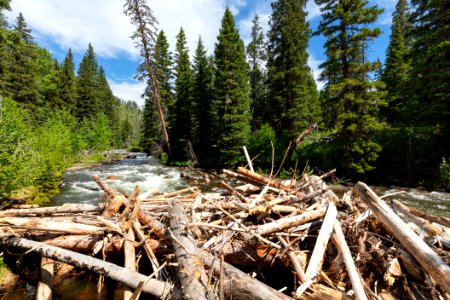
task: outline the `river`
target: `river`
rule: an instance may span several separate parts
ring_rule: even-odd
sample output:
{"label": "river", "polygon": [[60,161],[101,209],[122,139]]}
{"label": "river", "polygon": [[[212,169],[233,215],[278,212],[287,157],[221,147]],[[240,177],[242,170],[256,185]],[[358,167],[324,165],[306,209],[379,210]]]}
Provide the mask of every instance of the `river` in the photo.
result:
{"label": "river", "polygon": [[[141,187],[142,192],[147,192],[152,190],[162,192],[171,192],[187,186],[187,182],[182,177],[182,171],[177,168],[163,166],[160,160],[153,157],[148,157],[144,154],[140,154],[134,159],[128,159],[92,168],[70,171],[66,172],[63,177],[63,184],[61,188],[61,193],[55,197],[49,205],[60,205],[66,203],[85,203],[96,204],[101,198],[103,193],[99,189],[97,185],[92,179],[92,175],[97,174],[111,186],[117,190],[130,194],[137,184]],[[400,200],[407,205],[421,209],[432,214],[437,214],[450,217],[450,194],[442,191],[428,191],[418,188],[388,187],[372,186],[376,193],[380,196],[401,191],[405,193],[396,195],[390,198]]]}

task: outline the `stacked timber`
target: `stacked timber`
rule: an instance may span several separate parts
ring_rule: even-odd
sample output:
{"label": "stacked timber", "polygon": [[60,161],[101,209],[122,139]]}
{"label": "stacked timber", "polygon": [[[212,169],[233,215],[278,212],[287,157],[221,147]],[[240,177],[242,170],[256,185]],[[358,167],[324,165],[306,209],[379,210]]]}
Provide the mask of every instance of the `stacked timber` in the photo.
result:
{"label": "stacked timber", "polygon": [[[142,294],[149,294],[161,299],[439,299],[450,299],[450,237],[448,233],[449,220],[410,208],[395,200],[390,203],[380,198],[364,182],[357,185],[339,198],[323,180],[330,172],[320,177],[307,174],[284,182],[256,173],[250,168],[238,168],[236,172],[224,170],[220,185],[228,191],[227,195],[215,193],[203,193],[198,187],[191,187],[168,194],[141,193],[138,186],[130,196],[117,192],[96,175],[93,179],[105,193],[104,203],[99,205],[69,204],[57,207],[11,209],[0,211],[0,245],[7,250],[4,255],[23,250],[21,257],[35,253],[41,256],[41,278],[37,290],[37,299],[50,299],[55,261],[99,274],[100,278],[106,276],[125,285],[124,299],[136,299]],[[416,231],[403,221],[405,217],[414,223]],[[124,255],[121,265],[117,265],[117,255]]]}

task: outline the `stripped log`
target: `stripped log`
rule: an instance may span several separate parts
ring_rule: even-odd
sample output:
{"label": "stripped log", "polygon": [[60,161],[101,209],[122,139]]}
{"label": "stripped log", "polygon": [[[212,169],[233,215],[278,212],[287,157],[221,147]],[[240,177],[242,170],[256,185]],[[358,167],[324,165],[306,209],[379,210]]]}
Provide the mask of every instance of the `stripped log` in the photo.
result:
{"label": "stripped log", "polygon": [[183,299],[202,299],[207,300],[207,295],[206,291],[207,285],[207,277],[202,264],[198,257],[197,253],[198,251],[193,241],[194,240],[188,231],[187,225],[189,223],[181,205],[178,200],[173,200],[170,215],[170,227],[173,234],[172,239],[175,256],[178,263],[178,273],[180,280]]}
{"label": "stripped log", "polygon": [[427,220],[431,222],[437,223],[449,228],[450,228],[450,219],[445,217],[432,215],[422,211],[416,208],[410,207],[409,208],[410,212],[415,215],[422,218]]}
{"label": "stripped log", "polygon": [[446,292],[450,294],[450,267],[403,221],[388,206],[385,202],[381,199],[365,184],[359,181],[355,187],[355,188],[376,216],[378,220],[388,227],[392,229],[394,235],[412,256],[417,260],[424,270],[430,274],[433,278]]}
{"label": "stripped log", "polygon": [[105,209],[102,214],[103,216],[107,217],[111,217],[118,212],[123,204],[127,201],[125,196],[119,194],[102,180],[98,175],[93,175],[92,177],[94,181],[98,184],[105,193],[107,195],[105,205]]}
{"label": "stripped log", "polygon": [[298,226],[316,219],[323,217],[325,215],[327,208],[321,208],[316,210],[315,210],[301,214],[301,215],[283,218],[276,221],[271,222],[258,226],[255,232],[261,235],[267,235],[279,231]]}
{"label": "stripped log", "polygon": [[2,211],[0,211],[0,217],[12,216],[41,215],[57,214],[76,213],[99,212],[103,210],[103,205],[77,204],[66,204],[62,206],[52,207],[43,207],[23,209],[13,209]]}
{"label": "stripped log", "polygon": [[29,250],[40,254],[45,257],[61,262],[75,266],[79,268],[89,270],[105,276],[134,288],[138,286],[140,282],[146,282],[143,287],[142,291],[160,298],[165,298],[172,294],[179,297],[179,290],[173,288],[172,284],[154,279],[149,279],[144,275],[139,273],[96,258],[84,255],[71,251],[48,245],[44,243],[38,242],[16,237],[5,237],[0,240],[0,245]]}
{"label": "stripped log", "polygon": [[224,293],[227,299],[246,300],[250,299],[255,300],[292,300],[292,298],[278,291],[254,278],[225,262],[221,266],[221,260],[218,258],[205,251],[199,251],[198,254],[205,266],[213,271],[214,275],[218,276],[222,276],[223,288]]}
{"label": "stripped log", "polygon": [[293,191],[291,187],[287,186],[276,180],[272,179],[251,171],[242,167],[238,167],[237,172],[238,173],[246,177],[251,178],[251,180],[259,182],[262,184],[269,185],[278,189],[282,190],[286,192],[291,192]]}
{"label": "stripped log", "polygon": [[37,287],[35,297],[36,300],[51,300],[52,298],[53,279],[54,269],[54,262],[50,259],[42,256],[41,261],[41,265],[40,280]]}
{"label": "stripped log", "polygon": [[[69,235],[67,236],[63,236],[48,240],[45,241],[46,244],[58,247],[77,252],[86,253],[91,253],[93,249],[96,249],[103,246],[104,241],[102,236],[98,235],[94,236],[88,235]],[[123,252],[123,246],[124,238],[115,238],[114,240],[107,244],[104,250],[106,253],[117,254]],[[155,250],[158,247],[159,243],[152,239]]]}
{"label": "stripped log", "polygon": [[352,285],[357,300],[363,300],[367,299],[362,282],[360,275],[357,269],[351,253],[346,241],[339,221],[337,219],[334,225],[334,232],[332,238],[343,257]]}
{"label": "stripped log", "polygon": [[32,230],[67,233],[70,234],[78,234],[82,235],[91,234],[103,234],[104,232],[103,228],[95,226],[75,223],[65,221],[63,222],[58,222],[41,219],[36,217],[34,218],[7,217],[2,217],[4,218],[0,218],[0,226],[6,226],[4,225]]}
{"label": "stripped log", "polygon": [[392,203],[394,208],[403,214],[407,218],[422,229],[424,232],[430,236],[435,237],[433,236],[438,236],[441,243],[443,244],[448,248],[450,248],[450,235],[446,233],[446,231],[441,228],[439,228],[427,220],[423,219],[424,218],[419,217],[412,213],[410,208],[397,200],[393,200]]}
{"label": "stripped log", "polygon": [[157,270],[160,266],[158,261],[154,253],[154,252],[157,247],[152,246],[152,242],[156,242],[159,247],[159,242],[155,240],[150,239],[146,237],[142,228],[138,220],[135,220],[132,225],[134,231],[141,242],[144,242],[144,249],[152,265],[153,270]]}
{"label": "stripped log", "polygon": [[165,225],[148,214],[147,214],[141,210],[140,211],[138,215],[138,218],[141,223],[148,226],[151,233],[152,232],[153,233],[158,237],[162,239],[170,239],[171,237],[170,233]]}
{"label": "stripped log", "polygon": [[336,207],[332,201],[328,205],[327,211],[318,236],[316,241],[315,246],[308,265],[307,269],[305,273],[307,280],[317,275],[321,268],[323,261],[326,248],[331,235],[333,231],[333,227],[337,216],[337,211]]}
{"label": "stripped log", "polygon": [[[134,246],[134,242],[135,236],[133,232],[133,229],[130,228],[127,234],[126,233],[127,239],[124,245],[124,267],[129,270],[136,271],[136,255]],[[123,300],[127,300],[131,298],[133,294],[133,293],[128,286],[124,290]]]}

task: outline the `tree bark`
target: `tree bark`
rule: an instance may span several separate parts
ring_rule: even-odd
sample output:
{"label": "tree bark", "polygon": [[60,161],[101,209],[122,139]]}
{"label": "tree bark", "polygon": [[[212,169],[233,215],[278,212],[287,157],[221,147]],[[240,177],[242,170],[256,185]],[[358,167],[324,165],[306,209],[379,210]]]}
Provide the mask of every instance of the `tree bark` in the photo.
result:
{"label": "tree bark", "polygon": [[103,210],[103,205],[98,206],[86,204],[64,204],[66,205],[55,207],[42,207],[38,208],[18,209],[11,209],[3,211],[0,211],[0,217],[13,216],[40,215],[38,216],[45,215],[54,214],[75,213],[98,212]]}
{"label": "tree bark", "polygon": [[0,244],[11,247],[30,250],[38,253],[45,257],[68,264],[75,266],[82,269],[86,269],[111,278],[112,279],[125,284],[133,288],[136,288],[140,282],[146,282],[143,288],[143,292],[162,298],[168,297],[172,292],[176,295],[180,292],[174,289],[172,283],[164,282],[154,279],[148,279],[146,275],[117,266],[117,265],[71,251],[52,246],[42,243],[16,237],[6,237],[1,239],[0,240]]}
{"label": "tree bark", "polygon": [[178,264],[178,274],[181,284],[182,295],[184,299],[197,299],[195,300],[207,299],[207,294],[206,290],[207,286],[207,277],[203,265],[199,259],[197,253],[198,251],[193,241],[195,241],[187,230],[188,220],[181,205],[177,200],[173,200],[170,212],[170,227],[173,234],[172,238],[174,251]]}
{"label": "tree bark", "polygon": [[4,217],[0,219],[0,224],[5,225],[9,225],[13,227],[24,228],[31,230],[47,231],[52,232],[61,232],[63,233],[84,235],[89,234],[104,234],[104,229],[100,227],[64,221],[65,222],[59,222],[40,219],[37,217],[31,218],[9,217]]}
{"label": "tree bark", "polygon": [[409,227],[392,211],[385,202],[381,199],[365,184],[359,181],[355,187],[358,192],[378,219],[381,222],[391,229],[395,236],[406,249],[419,263],[425,271],[429,273],[438,284],[448,293],[450,293],[450,267]]}
{"label": "tree bark", "polygon": [[41,261],[41,273],[40,280],[37,287],[35,297],[36,300],[51,300],[52,298],[53,279],[54,269],[54,262],[50,259],[42,256]]}
{"label": "tree bark", "polygon": [[346,241],[339,221],[337,219],[334,225],[334,232],[332,238],[343,257],[352,285],[357,300],[365,300],[367,299],[362,282],[360,275],[357,269],[351,253]]}
{"label": "tree bark", "polygon": [[198,251],[199,256],[205,265],[212,270],[215,275],[219,277],[222,272],[223,284],[223,290],[227,299],[246,300],[250,299],[255,300],[292,300],[292,298],[276,290],[243,272],[227,263],[223,263],[222,269],[221,267],[220,258],[215,257],[206,251]]}
{"label": "tree bark", "polygon": [[304,213],[300,215],[289,217],[279,219],[279,220],[268,223],[261,225],[256,229],[256,233],[261,235],[265,235],[280,231],[300,225],[322,217],[325,215],[327,209],[325,207],[319,209]]}
{"label": "tree bark", "polygon": [[237,171],[238,173],[251,179],[251,180],[259,182],[263,184],[267,184],[278,189],[282,190],[286,192],[292,192],[294,191],[290,187],[285,185],[278,181],[264,176],[246,169],[242,167],[238,167]]}

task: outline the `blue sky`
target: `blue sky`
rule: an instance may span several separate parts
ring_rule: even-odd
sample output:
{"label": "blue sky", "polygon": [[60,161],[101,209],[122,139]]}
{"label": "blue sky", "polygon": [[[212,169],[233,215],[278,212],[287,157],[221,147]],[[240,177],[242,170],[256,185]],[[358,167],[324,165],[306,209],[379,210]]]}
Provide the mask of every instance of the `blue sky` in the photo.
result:
{"label": "blue sky", "polygon": [[[123,0],[12,0],[11,5],[12,11],[6,13],[10,24],[14,23],[18,13],[22,12],[28,25],[31,29],[36,42],[51,51],[54,57],[61,61],[71,47],[77,65],[87,49],[88,43],[92,43],[100,65],[104,68],[112,90],[116,95],[125,100],[133,100],[142,105],[143,101],[140,97],[145,86],[133,79],[136,68],[140,62],[140,58],[129,37],[134,29],[122,12]],[[190,53],[194,51],[200,34],[210,54],[213,52],[225,6],[229,6],[235,17],[236,24],[245,43],[249,41],[252,17],[258,13],[264,29],[267,30],[271,11],[270,0],[147,0],[159,23],[159,29],[163,29],[168,37],[172,52],[175,45],[175,38],[181,27],[185,29]],[[390,33],[391,16],[397,0],[371,0],[370,4],[376,4],[385,10],[375,25],[381,28],[383,33],[369,48],[370,59],[380,58],[383,62]],[[309,62],[316,78],[320,73],[318,66],[325,59],[323,46],[324,37],[311,37],[308,51],[310,55]],[[308,17],[312,30],[316,29],[320,21],[320,10],[311,0],[307,4]]]}

